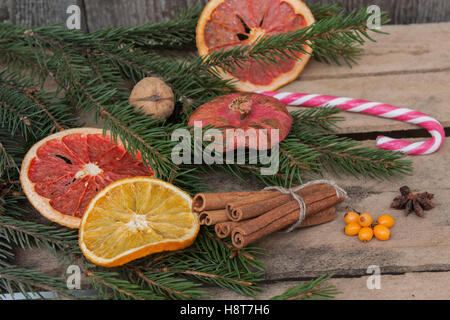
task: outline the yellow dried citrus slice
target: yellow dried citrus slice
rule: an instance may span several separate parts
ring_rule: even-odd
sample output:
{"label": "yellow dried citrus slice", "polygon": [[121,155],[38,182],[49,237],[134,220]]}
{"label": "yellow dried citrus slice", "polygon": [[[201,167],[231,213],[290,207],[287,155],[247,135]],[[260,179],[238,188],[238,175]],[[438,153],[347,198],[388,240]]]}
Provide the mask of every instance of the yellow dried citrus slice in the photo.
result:
{"label": "yellow dried citrus slice", "polygon": [[192,199],[187,193],[167,182],[152,177],[134,177],[116,181],[109,185],[95,196],[90,203],[82,219],[79,234],[79,245],[84,255],[92,262],[98,265],[110,267],[122,265],[128,262],[145,256],[152,253],[182,249],[192,244],[199,232],[199,223],[197,214],[191,211]]}

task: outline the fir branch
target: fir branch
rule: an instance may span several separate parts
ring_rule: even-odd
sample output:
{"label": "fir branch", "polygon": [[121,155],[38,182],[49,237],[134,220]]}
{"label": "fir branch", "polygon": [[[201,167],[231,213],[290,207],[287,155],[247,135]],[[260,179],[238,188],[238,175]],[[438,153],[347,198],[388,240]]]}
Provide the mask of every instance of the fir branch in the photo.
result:
{"label": "fir branch", "polygon": [[337,4],[325,4],[313,3],[308,5],[316,21],[331,17],[333,17],[343,13],[344,9],[340,6]]}
{"label": "fir branch", "polygon": [[[5,142],[0,141],[0,178],[4,177],[2,176],[7,174],[7,178],[9,181],[10,177],[10,173],[11,169],[16,170],[16,172],[19,172],[19,166],[14,158],[14,156],[9,152],[8,152],[7,148],[8,147],[3,144]],[[0,190],[2,190],[4,186],[0,186]]]}
{"label": "fir branch", "polygon": [[2,234],[0,234],[0,269],[3,267],[10,267],[12,261],[14,257],[14,249],[12,245],[8,243],[6,237]]}
{"label": "fir branch", "polygon": [[164,273],[147,271],[145,273],[137,269],[136,274],[142,281],[144,283],[152,290],[163,296],[165,296],[170,299],[197,299],[210,296],[207,292],[197,288],[201,285],[185,280],[185,279],[173,277],[174,273]]}
{"label": "fir branch", "polygon": [[120,276],[118,272],[112,271],[94,271],[90,268],[86,269],[82,268],[83,272],[90,278],[93,286],[97,291],[99,296],[107,299],[114,298],[112,299],[131,300],[161,300],[163,297],[154,293],[153,291],[147,290],[142,288],[136,284],[129,281]]}
{"label": "fir branch", "polygon": [[43,103],[38,100],[35,95],[38,90],[36,87],[32,87],[34,88],[30,88],[23,93],[38,106],[41,110],[45,112],[45,113],[48,117],[53,123],[58,132],[67,129],[60,124],[59,124],[55,117],[49,112],[48,108],[43,105]]}
{"label": "fir branch", "polygon": [[238,255],[237,258],[230,259],[233,253],[232,249],[221,241],[218,241],[207,235],[210,231],[206,228],[203,228],[192,246],[183,250],[182,254],[166,256],[160,260],[153,260],[145,269],[154,272],[161,272],[188,276],[205,283],[212,284],[225,288],[231,289],[241,294],[253,296],[261,289],[256,285],[261,279],[262,274],[259,270],[263,270],[262,263],[253,255],[260,254],[257,249],[249,248],[245,248],[244,252],[248,252],[248,255]]}
{"label": "fir branch", "polygon": [[235,279],[234,278],[221,275],[199,271],[191,270],[186,270],[170,269],[166,267],[162,268],[159,268],[149,269],[153,272],[160,272],[176,274],[184,274],[193,276],[201,278],[209,278],[215,280],[222,281],[235,284],[242,286],[253,286],[254,284],[253,282]]}
{"label": "fir branch", "polygon": [[321,108],[307,108],[303,110],[298,110],[290,113],[296,123],[302,123],[302,126],[322,130],[330,133],[335,132],[338,127],[338,123],[346,119],[342,116],[340,116],[342,110],[334,108],[329,108],[325,106]]}
{"label": "fir branch", "polygon": [[[363,45],[368,40],[375,41],[369,36],[367,26],[366,26],[369,16],[365,7],[356,12],[353,12],[346,16],[341,13],[321,20],[305,28],[285,33],[268,36],[262,36],[253,43],[246,45],[241,45],[226,51],[222,50],[211,53],[207,56],[203,57],[203,64],[210,67],[214,68],[219,72],[217,68],[234,71],[237,68],[245,66],[246,62],[252,59],[267,68],[274,64],[279,64],[279,60],[294,59],[298,59],[300,54],[310,54],[305,50],[305,46],[310,46],[313,50],[317,59],[328,63],[332,61],[339,64],[343,61],[350,65],[355,62],[355,60],[362,51],[358,46]],[[388,20],[386,16],[382,14],[382,23],[386,23]],[[373,32],[381,33],[381,31],[373,29]]]}
{"label": "fir branch", "polygon": [[333,275],[323,275],[315,279],[305,283],[301,283],[290,288],[283,293],[283,294],[272,297],[271,300],[315,300],[332,299],[336,295],[340,293],[334,285],[323,286],[324,283],[330,279]]}
{"label": "fir branch", "polygon": [[92,36],[100,42],[116,43],[130,45],[134,47],[142,47],[148,49],[160,48],[169,49],[178,49],[190,47],[195,43],[195,30],[202,8],[200,5],[196,4],[183,10],[171,20],[157,23],[150,23],[137,26],[127,27],[117,27],[91,32]]}
{"label": "fir branch", "polygon": [[55,131],[68,127],[73,126],[72,109],[60,99],[48,93],[44,90],[40,90],[36,89],[35,83],[26,78],[24,79],[18,79],[14,74],[4,69],[0,71],[0,102],[1,126],[9,131],[11,136],[19,134],[26,140],[36,141]]}
{"label": "fir branch", "polygon": [[294,127],[289,136],[293,140],[288,145],[286,140],[279,144],[293,150],[300,148],[307,148],[311,157],[315,156],[311,163],[315,168],[317,172],[324,168],[330,169],[337,174],[340,172],[346,172],[358,178],[361,176],[381,179],[383,178],[388,179],[393,176],[398,176],[412,173],[412,164],[410,160],[403,160],[407,156],[398,152],[367,147],[362,147],[360,143],[349,138],[328,134],[322,131],[303,127],[301,123],[297,123]]}
{"label": "fir branch", "polygon": [[7,292],[12,295],[18,291],[22,293],[26,299],[31,299],[30,293],[34,294],[43,298],[39,292],[39,290],[43,290],[55,293],[59,298],[69,300],[75,299],[75,297],[67,290],[65,282],[61,279],[52,277],[38,271],[29,269],[13,267],[0,268],[0,289]]}
{"label": "fir branch", "polygon": [[78,236],[76,231],[49,226],[27,221],[22,221],[16,218],[3,215],[5,216],[0,216],[0,233],[8,243],[23,249],[44,246],[56,255],[57,250],[69,251],[78,250]]}

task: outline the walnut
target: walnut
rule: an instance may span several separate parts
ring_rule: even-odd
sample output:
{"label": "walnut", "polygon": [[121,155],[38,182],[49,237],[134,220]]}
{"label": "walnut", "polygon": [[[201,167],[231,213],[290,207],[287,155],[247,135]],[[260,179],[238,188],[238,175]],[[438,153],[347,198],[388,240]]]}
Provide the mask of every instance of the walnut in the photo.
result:
{"label": "walnut", "polygon": [[129,98],[129,103],[133,105],[137,109],[142,108],[141,111],[152,116],[152,118],[159,119],[166,119],[174,112],[174,95],[172,89],[161,79],[154,77],[147,77],[139,81],[133,88]]}

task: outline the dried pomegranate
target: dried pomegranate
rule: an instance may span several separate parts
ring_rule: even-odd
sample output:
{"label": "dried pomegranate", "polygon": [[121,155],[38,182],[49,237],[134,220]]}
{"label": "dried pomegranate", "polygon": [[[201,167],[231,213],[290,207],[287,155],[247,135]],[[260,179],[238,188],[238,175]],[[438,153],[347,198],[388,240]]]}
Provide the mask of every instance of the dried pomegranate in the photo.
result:
{"label": "dried pomegranate", "polygon": [[[238,148],[255,148],[259,150],[268,149],[282,141],[288,134],[292,125],[292,118],[284,104],[277,99],[263,95],[254,93],[234,93],[221,96],[197,108],[191,116],[187,125],[194,126],[194,121],[201,121],[200,125],[203,127],[210,125],[221,130],[226,133],[226,151]],[[273,132],[273,128],[278,130],[278,136]],[[227,130],[229,129],[242,129],[240,130]]]}

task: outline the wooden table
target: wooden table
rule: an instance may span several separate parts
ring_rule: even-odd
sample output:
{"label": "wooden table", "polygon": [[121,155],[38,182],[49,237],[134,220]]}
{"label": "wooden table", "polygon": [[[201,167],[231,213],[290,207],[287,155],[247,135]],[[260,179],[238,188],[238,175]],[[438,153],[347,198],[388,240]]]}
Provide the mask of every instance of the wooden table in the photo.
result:
{"label": "wooden table", "polygon": [[[328,224],[287,233],[280,232],[269,236],[255,245],[267,248],[268,256],[262,258],[266,266],[266,280],[263,285],[265,289],[258,298],[267,298],[280,293],[297,282],[328,273],[336,274],[329,282],[335,284],[341,292],[337,299],[450,299],[450,143],[446,142],[441,150],[433,155],[411,157],[414,163],[414,174],[405,178],[385,181],[326,176],[335,180],[349,192],[351,199],[338,206],[338,218]],[[377,42],[367,44],[366,51],[359,65],[352,68],[332,66],[311,62],[298,80],[280,90],[326,94],[378,101],[419,110],[437,118],[446,127],[450,126],[450,29],[450,23],[383,27],[391,35],[376,35]],[[358,239],[345,236],[343,216],[348,207],[369,212],[376,217],[382,214],[392,214],[397,221],[392,230],[392,238],[385,243],[374,239],[369,243],[361,243]],[[360,137],[372,137],[374,132],[401,131],[404,138],[416,133],[416,126],[370,116],[348,113],[344,122],[340,124],[342,133],[352,133]],[[436,209],[427,212],[423,219],[413,215],[405,217],[403,211],[393,210],[388,207],[402,185],[408,185],[415,191],[427,191],[435,194]],[[19,264],[56,275],[64,273],[49,253],[35,249],[32,255],[27,251],[16,255]],[[209,186],[216,192],[246,190],[249,186],[229,177],[208,177]],[[367,289],[367,268],[372,265],[379,266],[381,271],[381,289]],[[232,292],[214,288],[208,288],[217,299],[237,299],[244,298]],[[375,146],[374,140],[366,140],[365,144]]]}

